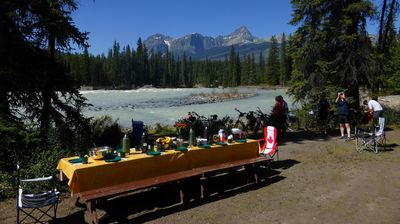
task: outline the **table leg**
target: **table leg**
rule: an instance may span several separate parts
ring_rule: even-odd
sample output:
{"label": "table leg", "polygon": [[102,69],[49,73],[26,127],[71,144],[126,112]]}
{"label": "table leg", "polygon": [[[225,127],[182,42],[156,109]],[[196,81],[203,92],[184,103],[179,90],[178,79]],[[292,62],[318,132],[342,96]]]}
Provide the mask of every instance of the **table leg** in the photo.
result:
{"label": "table leg", "polygon": [[203,173],[201,177],[200,175],[200,197],[203,198],[204,198],[204,191],[205,191],[204,187],[204,183],[205,179],[206,179],[204,174]]}
{"label": "table leg", "polygon": [[251,180],[249,181],[253,181],[254,178],[255,183],[258,183],[258,176],[255,171],[254,164],[253,165],[249,165],[245,166],[245,169],[250,177],[251,177]]}
{"label": "table leg", "polygon": [[177,183],[179,190],[180,200],[180,204],[183,204],[184,200],[184,194],[182,185],[180,181],[177,181]]}
{"label": "table leg", "polygon": [[90,223],[99,224],[99,222],[95,206],[95,203],[90,201],[91,202],[86,202],[87,209],[86,211],[87,217]]}
{"label": "table leg", "polygon": [[255,164],[253,164],[252,170],[253,168],[254,178],[256,183],[259,183],[259,178],[257,172],[257,168]]}

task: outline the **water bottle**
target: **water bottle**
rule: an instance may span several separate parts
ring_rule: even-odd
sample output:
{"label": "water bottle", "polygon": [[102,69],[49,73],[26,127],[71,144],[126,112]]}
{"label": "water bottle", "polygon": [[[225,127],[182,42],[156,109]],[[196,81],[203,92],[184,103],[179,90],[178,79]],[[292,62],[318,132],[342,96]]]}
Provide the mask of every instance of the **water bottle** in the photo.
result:
{"label": "water bottle", "polygon": [[195,134],[192,128],[190,128],[189,135],[189,146],[194,146],[194,138]]}
{"label": "water bottle", "polygon": [[220,143],[221,142],[225,142],[226,138],[225,140],[225,134],[223,129],[220,129],[218,133]]}
{"label": "water bottle", "polygon": [[122,140],[122,150],[126,153],[124,154],[129,154],[130,152],[130,140],[127,134],[125,132],[125,134]]}
{"label": "water bottle", "polygon": [[141,144],[142,150],[144,152],[146,152],[148,148],[147,149],[146,135],[144,131],[142,134],[141,140]]}
{"label": "water bottle", "polygon": [[208,142],[208,127],[206,126],[203,133],[203,137],[205,140],[206,138]]}

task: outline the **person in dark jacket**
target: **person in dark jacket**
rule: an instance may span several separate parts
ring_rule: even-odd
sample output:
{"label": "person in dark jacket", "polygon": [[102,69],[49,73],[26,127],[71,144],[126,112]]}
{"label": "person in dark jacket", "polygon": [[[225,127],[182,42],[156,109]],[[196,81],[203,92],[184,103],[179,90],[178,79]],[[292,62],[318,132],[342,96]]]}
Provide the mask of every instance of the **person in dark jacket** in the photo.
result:
{"label": "person in dark jacket", "polygon": [[272,110],[272,112],[271,116],[272,116],[274,121],[274,125],[280,132],[285,133],[287,128],[287,118],[289,110],[287,102],[283,99],[283,97],[279,95],[275,97],[275,104]]}
{"label": "person in dark jacket", "polygon": [[321,95],[320,100],[318,104],[318,116],[320,127],[320,132],[325,134],[326,136],[327,132],[327,124],[330,107],[330,105],[328,101],[325,97],[326,96]]}
{"label": "person in dark jacket", "polygon": [[[349,106],[345,96],[344,92],[339,92],[337,98],[336,97],[336,102],[338,105],[338,113],[340,126],[341,138],[340,136],[341,139],[346,138],[346,140],[350,140],[351,139],[350,130],[350,125],[348,120],[349,110]],[[345,136],[345,128],[347,132],[347,139]]]}

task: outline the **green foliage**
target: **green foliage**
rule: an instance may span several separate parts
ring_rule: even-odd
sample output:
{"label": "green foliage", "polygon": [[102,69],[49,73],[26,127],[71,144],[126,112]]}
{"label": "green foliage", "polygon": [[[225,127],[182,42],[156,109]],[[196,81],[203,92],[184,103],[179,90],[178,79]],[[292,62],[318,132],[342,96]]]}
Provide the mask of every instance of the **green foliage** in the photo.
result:
{"label": "green foliage", "polygon": [[273,35],[271,38],[271,45],[270,47],[266,65],[266,73],[265,80],[268,84],[273,85],[278,85],[280,81],[280,72],[279,55],[279,51],[277,39]]}
{"label": "green foliage", "polygon": [[176,135],[177,131],[177,130],[174,126],[170,125],[160,124],[161,123],[157,123],[153,126],[147,126],[146,131],[147,129],[149,134],[160,135]]}
{"label": "green foliage", "polygon": [[13,120],[0,117],[0,170],[6,172],[10,172],[15,169],[15,165],[17,161],[28,161],[31,157],[31,153],[38,150],[40,143],[39,133],[36,131],[29,130],[26,126],[21,123],[17,122]]}
{"label": "green foliage", "polygon": [[400,94],[400,42],[398,39],[392,46],[389,57],[384,65],[384,72],[385,76],[384,76],[382,81],[385,83],[387,88],[382,89],[386,90],[385,94]]}
{"label": "green foliage", "polygon": [[297,30],[291,40],[292,45],[291,50],[294,63],[294,75],[292,79],[293,86],[291,87],[290,92],[295,95],[295,98],[307,97],[310,89],[318,88],[323,89],[327,87],[341,89],[347,89],[348,96],[353,96],[355,102],[359,102],[359,86],[372,86],[376,66],[374,61],[371,56],[371,45],[369,37],[366,31],[366,21],[374,15],[374,10],[372,2],[368,0],[346,1],[335,1],[326,0],[320,1],[292,0],[293,12],[293,16],[290,24],[298,26]]}
{"label": "green foliage", "polygon": [[384,107],[384,114],[383,114],[386,120],[386,126],[393,126],[399,128],[400,126],[400,111],[395,110],[390,108]]}
{"label": "green foliage", "polygon": [[14,184],[15,182],[15,175],[12,175],[11,173],[0,170],[0,200],[6,198],[12,197],[15,196]]}
{"label": "green foliage", "polygon": [[119,120],[113,120],[111,116],[101,116],[91,121],[91,139],[90,137],[92,145],[89,147],[98,146],[106,146],[115,147],[119,145],[120,145],[120,141],[122,137],[122,135],[121,128],[117,122]]}
{"label": "green foliage", "polygon": [[46,175],[53,175],[55,171],[55,168],[59,159],[66,156],[74,154],[74,151],[70,151],[66,149],[54,148],[50,145],[42,145],[39,132],[23,124],[10,119],[0,118],[0,171],[0,198],[9,197],[15,193],[16,174],[15,173],[17,162],[22,166],[21,173],[25,178],[34,177],[38,177]]}

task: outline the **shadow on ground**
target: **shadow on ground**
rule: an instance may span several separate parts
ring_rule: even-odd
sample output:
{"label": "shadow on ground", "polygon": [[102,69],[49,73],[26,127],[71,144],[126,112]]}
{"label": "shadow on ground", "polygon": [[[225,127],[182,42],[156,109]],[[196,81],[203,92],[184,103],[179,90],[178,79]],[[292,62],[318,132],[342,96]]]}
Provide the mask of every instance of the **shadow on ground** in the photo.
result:
{"label": "shadow on ground", "polygon": [[[299,163],[297,160],[286,160],[276,161],[267,166],[259,166],[256,171],[261,179],[260,183],[255,183],[252,175],[249,175],[248,171],[244,168],[228,172],[211,174],[204,183],[205,193],[205,198],[200,198],[200,186],[199,179],[190,179],[184,182],[182,186],[185,193],[185,199],[184,203],[180,204],[178,186],[175,184],[169,184],[116,198],[109,200],[98,210],[101,223],[142,223],[175,213],[200,206],[212,202],[262,188],[285,179],[285,177],[280,175],[281,173],[280,169],[287,169]],[[84,223],[84,211],[82,210],[50,222],[56,224],[67,223]]]}

